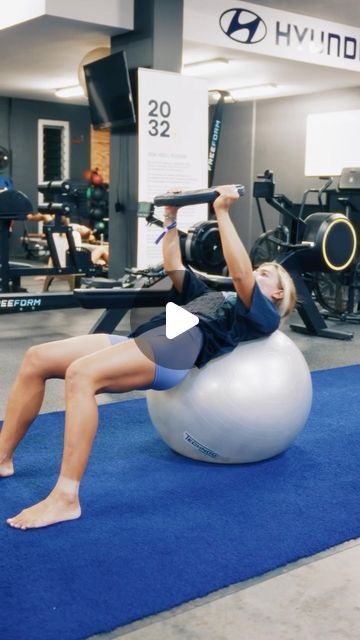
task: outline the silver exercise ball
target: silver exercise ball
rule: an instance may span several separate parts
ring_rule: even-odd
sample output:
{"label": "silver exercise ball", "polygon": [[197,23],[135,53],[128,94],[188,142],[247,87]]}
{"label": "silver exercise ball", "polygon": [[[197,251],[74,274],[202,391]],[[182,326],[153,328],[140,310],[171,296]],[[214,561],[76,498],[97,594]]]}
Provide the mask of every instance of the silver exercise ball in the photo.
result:
{"label": "silver exercise ball", "polygon": [[193,368],[181,383],[166,391],[147,391],[148,408],[153,423],[163,440],[175,451],[190,458],[215,463],[250,463],[270,458],[286,450],[305,425],[310,412],[312,400],[312,385],[310,373],[304,357],[292,340],[278,330],[268,337],[241,343],[231,352],[209,362],[201,369]]}

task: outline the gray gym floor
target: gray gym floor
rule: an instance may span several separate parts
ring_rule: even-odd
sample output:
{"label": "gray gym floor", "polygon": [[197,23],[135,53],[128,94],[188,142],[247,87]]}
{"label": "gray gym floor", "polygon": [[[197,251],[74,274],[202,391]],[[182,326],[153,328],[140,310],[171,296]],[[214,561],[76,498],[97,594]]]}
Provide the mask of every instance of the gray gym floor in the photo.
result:
{"label": "gray gym floor", "polygon": [[[360,540],[354,540],[250,581],[238,584],[159,615],[139,621],[109,633],[95,637],[102,640],[114,640],[121,637],[131,640],[235,640],[242,638],[249,640],[310,640],[342,640],[358,638],[360,625]],[[0,315],[0,338],[2,382],[0,390],[0,415],[3,416],[7,394],[25,350],[33,344],[88,333],[100,314],[100,310],[70,309],[66,310]],[[360,325],[329,321],[328,325],[337,329],[355,333],[352,341],[341,341],[307,336],[290,331],[288,322],[284,330],[300,348],[312,370],[356,364],[360,363]],[[42,412],[63,410],[63,382],[50,380]],[[99,402],[109,402],[143,395],[143,391],[130,394],[99,396]],[[41,283],[23,278],[23,284],[30,291],[40,291]],[[126,334],[128,327],[128,319],[126,316],[117,329]],[[56,281],[52,290],[66,289],[64,282]],[[291,321],[300,321],[295,312]]]}

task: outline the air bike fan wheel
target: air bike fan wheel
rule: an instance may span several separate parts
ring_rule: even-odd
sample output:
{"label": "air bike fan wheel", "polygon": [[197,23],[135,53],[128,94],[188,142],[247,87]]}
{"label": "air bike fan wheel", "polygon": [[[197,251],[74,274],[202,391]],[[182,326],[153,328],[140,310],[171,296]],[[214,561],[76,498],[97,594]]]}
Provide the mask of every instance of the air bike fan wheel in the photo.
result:
{"label": "air bike fan wheel", "polygon": [[315,213],[305,218],[305,227],[303,241],[304,246],[308,245],[312,248],[307,255],[306,260],[308,269],[314,271],[314,283],[316,299],[325,309],[340,315],[346,311],[348,306],[348,281],[350,273],[356,266],[354,261],[357,251],[357,241],[356,232],[351,222],[342,213]]}
{"label": "air bike fan wheel", "polygon": [[207,221],[194,224],[188,231],[186,236],[182,241],[182,254],[185,262],[197,270],[211,274],[223,274],[226,265],[223,254],[217,221]]}
{"label": "air bike fan wheel", "polygon": [[308,270],[321,271],[342,272],[349,268],[353,261],[357,250],[357,241],[356,232],[350,220],[340,213],[325,213],[320,212],[309,215],[305,220],[305,227],[302,242],[304,248],[307,244],[311,249],[306,259],[307,261]]}

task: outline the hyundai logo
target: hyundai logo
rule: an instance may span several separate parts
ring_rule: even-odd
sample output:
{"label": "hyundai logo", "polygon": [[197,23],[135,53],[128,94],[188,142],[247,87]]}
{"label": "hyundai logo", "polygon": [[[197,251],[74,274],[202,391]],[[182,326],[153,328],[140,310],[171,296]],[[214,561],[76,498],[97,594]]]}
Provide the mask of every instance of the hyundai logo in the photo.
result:
{"label": "hyundai logo", "polygon": [[264,21],[256,14],[250,11],[243,9],[229,9],[221,14],[219,22],[222,30],[228,37],[238,42],[246,44],[252,44],[260,42],[266,37],[267,29]]}

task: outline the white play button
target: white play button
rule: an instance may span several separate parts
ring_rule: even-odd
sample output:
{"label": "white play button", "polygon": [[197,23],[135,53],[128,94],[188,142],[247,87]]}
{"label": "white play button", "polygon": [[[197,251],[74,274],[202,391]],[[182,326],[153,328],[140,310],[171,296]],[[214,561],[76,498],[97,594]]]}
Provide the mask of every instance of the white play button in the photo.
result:
{"label": "white play button", "polygon": [[199,323],[199,318],[181,307],[171,302],[166,304],[166,336],[168,339],[172,339],[185,332],[195,326]]}

